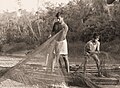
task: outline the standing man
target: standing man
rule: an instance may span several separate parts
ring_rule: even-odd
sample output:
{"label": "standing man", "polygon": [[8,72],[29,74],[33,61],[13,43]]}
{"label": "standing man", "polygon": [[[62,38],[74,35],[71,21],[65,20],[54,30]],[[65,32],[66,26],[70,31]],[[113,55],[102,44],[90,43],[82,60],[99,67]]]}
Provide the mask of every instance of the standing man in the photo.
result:
{"label": "standing man", "polygon": [[53,52],[55,56],[53,60],[52,67],[52,72],[54,72],[55,64],[57,63],[58,65],[58,62],[55,61],[59,61],[60,57],[62,57],[65,63],[65,66],[68,73],[69,71],[69,64],[68,55],[67,42],[66,38],[68,30],[68,26],[66,24],[63,19],[63,17],[62,17],[60,12],[59,12],[56,14],[57,22],[54,23],[53,28],[51,35],[53,36],[54,35],[60,31],[61,31],[59,38],[56,40],[55,39],[56,45],[55,43],[55,48],[54,52]]}
{"label": "standing man", "polygon": [[98,76],[101,77],[102,75],[100,71],[100,61],[97,54],[101,53],[100,52],[99,49],[100,51],[100,47],[99,36],[96,32],[94,35],[93,33],[93,37],[92,40],[88,41],[85,46],[84,51],[85,49],[85,57],[84,70],[84,75],[86,72],[86,67],[87,61],[89,58],[93,58],[96,63],[96,64],[98,71]]}

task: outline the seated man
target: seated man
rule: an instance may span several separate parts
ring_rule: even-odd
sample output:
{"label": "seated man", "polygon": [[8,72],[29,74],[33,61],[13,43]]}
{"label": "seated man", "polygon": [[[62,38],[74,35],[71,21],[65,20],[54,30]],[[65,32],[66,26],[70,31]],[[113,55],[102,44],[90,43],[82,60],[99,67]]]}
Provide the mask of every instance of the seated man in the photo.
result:
{"label": "seated man", "polygon": [[98,41],[99,39],[99,35],[95,33],[93,36],[92,40],[88,41],[85,46],[84,51],[85,49],[85,56],[84,69],[84,75],[86,72],[86,67],[87,61],[90,57],[93,58],[96,63],[96,64],[98,71],[98,76],[100,76],[101,78],[102,75],[100,71],[100,61],[97,54],[101,52],[99,50],[100,46],[100,42]]}

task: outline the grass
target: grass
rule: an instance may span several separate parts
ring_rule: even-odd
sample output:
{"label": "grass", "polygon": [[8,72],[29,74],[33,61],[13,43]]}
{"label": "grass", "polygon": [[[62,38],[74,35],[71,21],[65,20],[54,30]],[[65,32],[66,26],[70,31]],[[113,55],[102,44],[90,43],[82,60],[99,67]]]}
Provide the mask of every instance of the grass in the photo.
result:
{"label": "grass", "polygon": [[70,61],[74,62],[81,61],[83,60],[84,56],[84,48],[83,48],[85,43],[84,43],[80,41],[78,42],[68,43],[68,45],[69,57]]}
{"label": "grass", "polygon": [[[120,40],[118,39],[114,39],[116,40],[111,41],[113,42],[101,43],[101,49],[99,50],[107,52],[109,56],[109,58],[108,63],[112,62],[116,63],[120,63]],[[71,62],[80,63],[78,62],[83,62],[84,58],[84,47],[85,43],[81,41],[76,41],[78,42],[68,42],[68,49],[69,55],[68,53],[69,59],[69,61]],[[18,43],[20,44],[13,44],[12,47],[12,49],[10,45],[7,45],[7,48],[6,46],[2,48],[3,50],[4,51],[8,53],[18,53],[18,54],[22,52],[20,51],[26,51],[26,52],[30,50],[27,50],[31,47],[32,47],[34,46],[29,46],[23,43]],[[89,63],[93,63],[95,62],[91,59],[90,58]],[[103,58],[103,55],[101,55],[100,58]]]}

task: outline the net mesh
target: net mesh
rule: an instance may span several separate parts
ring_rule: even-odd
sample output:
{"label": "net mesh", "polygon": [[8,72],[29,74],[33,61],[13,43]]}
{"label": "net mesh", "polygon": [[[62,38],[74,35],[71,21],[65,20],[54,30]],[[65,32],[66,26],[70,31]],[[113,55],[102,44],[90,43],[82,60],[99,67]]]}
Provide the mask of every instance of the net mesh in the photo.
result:
{"label": "net mesh", "polygon": [[[101,62],[101,70],[102,74],[106,77],[116,77],[114,76],[116,73],[117,75],[117,71],[119,71],[119,63],[118,65],[119,61],[115,60],[116,59],[112,57],[111,54],[106,52],[102,51],[99,55]],[[113,76],[112,74],[114,73],[114,75]]]}
{"label": "net mesh", "polygon": [[[37,85],[38,87],[39,88],[50,88],[50,86],[54,86],[54,88],[65,88],[70,85],[71,82],[79,86],[83,86],[83,85],[90,88],[100,88],[97,85],[92,82],[89,78],[85,77],[84,76],[82,73],[74,72],[75,73],[70,73],[68,74],[65,69],[62,63],[62,61],[58,64],[57,62],[55,69],[55,70],[56,71],[52,72],[51,71],[52,62],[54,58],[55,40],[58,40],[59,36],[61,36],[62,31],[61,31],[49,39],[41,45],[31,52],[27,54],[25,59],[23,59],[20,61],[14,66],[4,71],[0,80],[1,82],[4,79],[9,79],[22,83],[26,85]],[[58,85],[60,86],[57,86]]]}

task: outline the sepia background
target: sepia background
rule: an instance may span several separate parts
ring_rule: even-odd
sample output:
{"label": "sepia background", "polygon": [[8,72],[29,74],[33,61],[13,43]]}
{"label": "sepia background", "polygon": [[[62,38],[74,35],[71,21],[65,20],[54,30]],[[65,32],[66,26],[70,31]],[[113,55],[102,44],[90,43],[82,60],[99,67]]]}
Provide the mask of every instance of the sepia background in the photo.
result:
{"label": "sepia background", "polygon": [[94,0],[71,0],[73,1],[67,0],[17,0],[0,0],[0,30],[0,51],[4,53],[14,53],[19,51],[23,51],[33,49],[41,44],[48,39],[48,35],[49,35],[52,29],[53,24],[55,21],[55,14],[59,11],[61,11],[64,15],[64,19],[66,23],[67,23],[69,27],[69,31],[67,36],[69,48],[69,56],[74,60],[75,58],[79,59],[83,57],[83,47],[86,42],[91,39],[91,35],[96,32],[100,33],[101,51],[105,51],[105,52],[109,53],[110,57],[118,61],[119,61],[120,56],[119,58],[120,44],[119,46],[120,40],[120,24],[119,26],[120,18],[120,8],[119,3],[120,2],[116,1],[111,5],[107,5],[106,0],[100,0],[102,1]]}
{"label": "sepia background", "polygon": [[[106,59],[106,63],[109,64],[118,64],[119,67],[120,59],[120,9],[120,5],[119,0],[115,0],[113,4],[108,4],[107,5],[106,0],[0,0],[0,54],[3,55],[17,55],[24,56],[29,52],[33,50],[37,47],[44,43],[48,38],[48,37],[51,32],[53,25],[56,20],[55,15],[59,11],[63,13],[65,22],[66,22],[69,28],[68,34],[67,37],[68,42],[69,58],[71,64],[79,64],[83,63],[84,57],[84,47],[85,43],[91,39],[92,35],[92,34],[97,33],[96,32],[100,34],[100,39],[101,45],[100,50],[108,55]],[[89,61],[90,64],[93,63],[95,64],[91,58]],[[99,57],[102,58],[102,56]]]}

